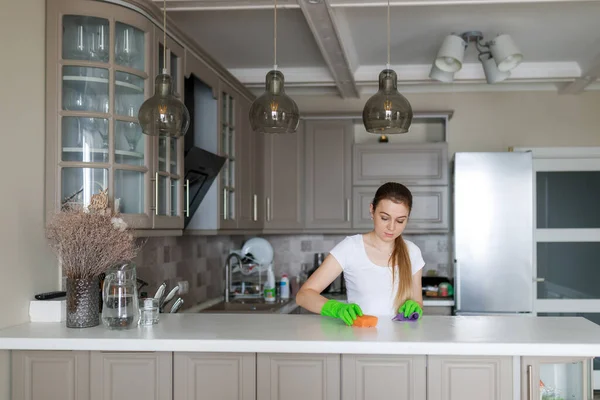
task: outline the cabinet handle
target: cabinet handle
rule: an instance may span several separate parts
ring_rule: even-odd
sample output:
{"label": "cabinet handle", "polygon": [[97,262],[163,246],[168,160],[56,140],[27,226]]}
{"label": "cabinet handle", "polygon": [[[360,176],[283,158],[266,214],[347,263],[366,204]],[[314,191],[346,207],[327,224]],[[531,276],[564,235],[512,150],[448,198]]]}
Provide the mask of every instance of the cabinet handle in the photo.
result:
{"label": "cabinet handle", "polygon": [[257,202],[257,196],[255,193],[253,196],[253,220],[254,222],[258,221],[258,217]]}
{"label": "cabinet handle", "polygon": [[460,268],[458,260],[454,260],[454,273],[455,277],[454,294],[456,305],[456,310],[460,311],[461,307],[461,297],[462,293],[460,291]]}
{"label": "cabinet handle", "polygon": [[347,198],[346,201],[346,221],[349,222],[350,222],[351,218],[351,202],[350,198]]}
{"label": "cabinet handle", "polygon": [[159,183],[158,185],[159,179],[159,174],[157,171],[155,174],[155,215],[158,215],[159,203]]}
{"label": "cabinet handle", "polygon": [[527,368],[527,400],[533,400],[534,397],[533,392],[533,376],[532,365],[528,365]]}
{"label": "cabinet handle", "polygon": [[538,277],[534,279],[534,282],[545,282],[545,278],[541,277]]}
{"label": "cabinet handle", "polygon": [[270,201],[270,197],[267,197],[266,200],[266,210],[267,217],[266,219],[268,223],[271,219],[271,212],[270,210],[271,206]]}
{"label": "cabinet handle", "polygon": [[225,188],[223,190],[223,219],[226,220],[228,219],[228,213],[227,209],[228,201],[228,190],[229,189]]}
{"label": "cabinet handle", "polygon": [[190,199],[189,201],[190,194],[189,183],[189,179],[187,179],[186,182],[186,208],[185,213],[186,217],[189,217],[190,205]]}

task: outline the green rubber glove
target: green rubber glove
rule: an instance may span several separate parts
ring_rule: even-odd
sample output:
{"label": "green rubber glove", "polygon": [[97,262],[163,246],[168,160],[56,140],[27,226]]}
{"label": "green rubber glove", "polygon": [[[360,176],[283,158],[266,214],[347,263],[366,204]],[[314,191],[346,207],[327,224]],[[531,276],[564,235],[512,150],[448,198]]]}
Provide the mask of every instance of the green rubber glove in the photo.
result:
{"label": "green rubber glove", "polygon": [[346,325],[351,326],[358,316],[362,316],[363,315],[362,311],[358,305],[353,303],[343,303],[336,300],[330,299],[323,306],[321,310],[321,315],[328,316],[341,319]]}
{"label": "green rubber glove", "polygon": [[419,320],[420,319],[423,313],[423,311],[420,305],[416,301],[408,299],[399,309],[398,312],[404,315],[405,317],[409,317],[412,313],[417,312],[419,316]]}

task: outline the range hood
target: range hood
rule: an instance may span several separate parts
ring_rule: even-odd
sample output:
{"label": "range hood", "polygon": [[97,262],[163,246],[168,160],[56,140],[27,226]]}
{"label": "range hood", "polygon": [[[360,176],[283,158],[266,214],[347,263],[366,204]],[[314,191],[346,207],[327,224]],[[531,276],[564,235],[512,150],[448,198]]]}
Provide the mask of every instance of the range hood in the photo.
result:
{"label": "range hood", "polygon": [[185,220],[184,229],[188,225],[203,199],[219,173],[225,162],[226,158],[220,156],[195,146],[187,150],[184,163],[185,169],[185,180],[189,180],[189,216],[185,216]]}

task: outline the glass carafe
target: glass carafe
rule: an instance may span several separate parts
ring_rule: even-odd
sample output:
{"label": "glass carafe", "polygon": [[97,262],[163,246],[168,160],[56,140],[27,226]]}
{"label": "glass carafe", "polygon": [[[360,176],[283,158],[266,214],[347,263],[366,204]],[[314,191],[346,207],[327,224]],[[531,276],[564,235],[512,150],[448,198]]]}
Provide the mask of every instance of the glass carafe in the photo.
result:
{"label": "glass carafe", "polygon": [[135,264],[124,264],[107,271],[103,287],[103,300],[102,319],[104,326],[110,329],[129,329],[137,326],[139,317],[139,310]]}

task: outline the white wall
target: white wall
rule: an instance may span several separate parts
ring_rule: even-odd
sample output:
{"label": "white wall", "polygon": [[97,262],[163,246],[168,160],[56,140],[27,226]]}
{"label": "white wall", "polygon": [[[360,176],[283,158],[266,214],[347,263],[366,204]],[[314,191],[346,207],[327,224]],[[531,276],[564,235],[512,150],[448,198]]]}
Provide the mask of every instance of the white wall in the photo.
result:
{"label": "white wall", "polygon": [[[45,0],[20,0],[7,3],[0,14],[0,31],[2,56],[0,63],[0,133],[2,140],[0,147],[0,166],[2,187],[0,201],[0,328],[28,321],[28,303],[35,292],[58,289],[58,272],[55,259],[47,247],[44,236],[44,137],[45,69]],[[0,400],[9,400],[8,354],[0,351]]]}
{"label": "white wall", "polygon": [[[451,154],[457,151],[506,151],[509,146],[600,146],[600,92],[594,91],[575,96],[571,95],[559,95],[554,92],[511,92],[416,94],[411,93],[406,95],[415,111],[439,111],[454,110],[454,115],[449,125],[449,149]],[[367,98],[346,100],[345,101],[322,97],[293,96],[301,112],[348,111],[361,112]]]}

